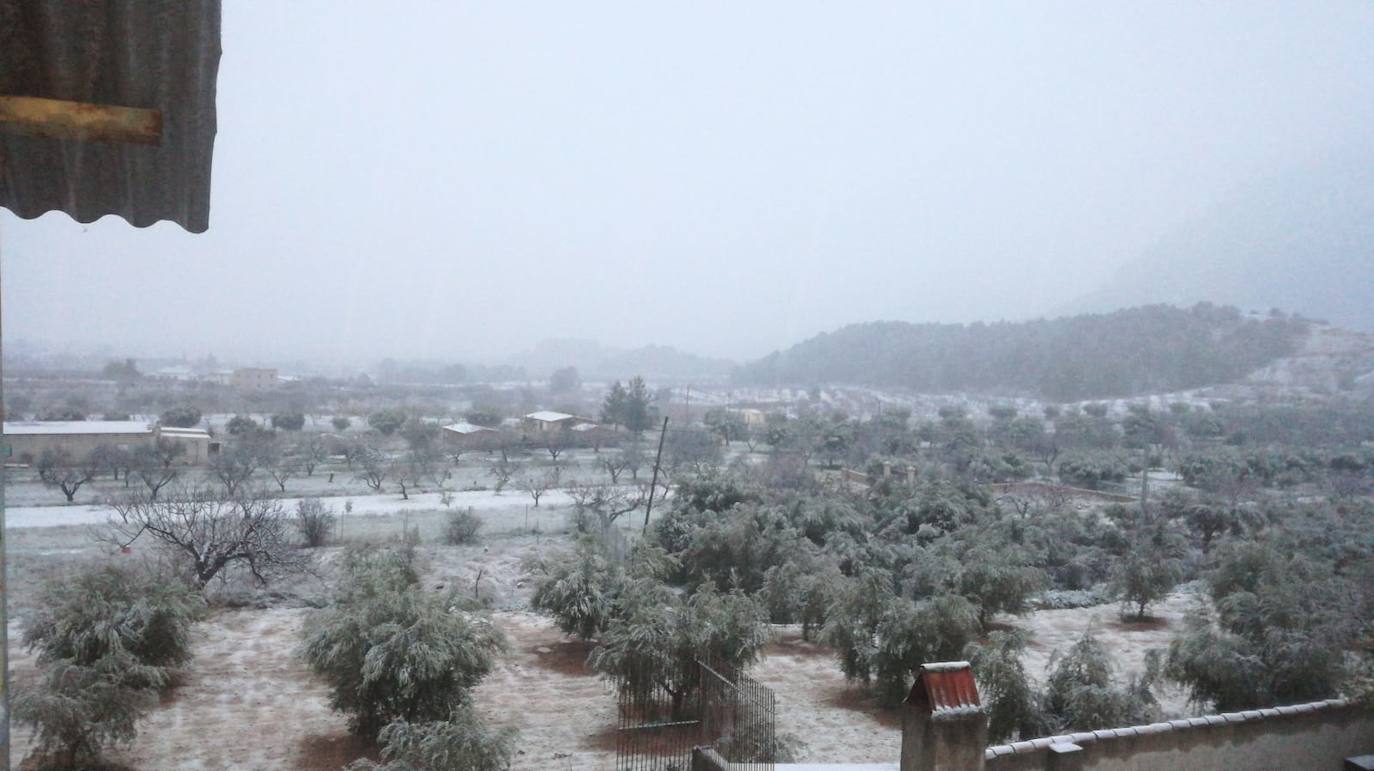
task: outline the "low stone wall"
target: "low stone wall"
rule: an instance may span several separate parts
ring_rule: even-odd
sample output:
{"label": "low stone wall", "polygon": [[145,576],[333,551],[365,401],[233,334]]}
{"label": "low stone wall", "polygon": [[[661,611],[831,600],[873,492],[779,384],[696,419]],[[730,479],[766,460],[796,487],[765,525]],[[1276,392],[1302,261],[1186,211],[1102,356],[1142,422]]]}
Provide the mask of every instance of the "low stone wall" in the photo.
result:
{"label": "low stone wall", "polygon": [[[1340,699],[1306,704],[1199,717],[1125,728],[1075,733],[990,747],[985,751],[985,768],[991,771],[1067,770],[1142,771],[1157,769],[1341,769],[1344,758],[1374,752],[1374,710]],[[1076,745],[1081,750],[1064,752],[1066,745]]]}

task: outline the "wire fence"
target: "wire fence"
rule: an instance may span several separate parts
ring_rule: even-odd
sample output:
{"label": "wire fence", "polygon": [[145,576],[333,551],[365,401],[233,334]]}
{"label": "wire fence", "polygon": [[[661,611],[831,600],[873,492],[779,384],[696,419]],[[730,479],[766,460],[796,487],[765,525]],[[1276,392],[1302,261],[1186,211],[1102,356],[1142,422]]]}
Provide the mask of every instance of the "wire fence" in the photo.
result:
{"label": "wire fence", "polygon": [[776,728],[776,703],[773,691],[737,670],[696,661],[675,677],[666,678],[628,677],[618,683],[617,771],[686,771],[690,768],[692,749],[709,745],[735,768],[751,771],[772,771],[778,750]]}

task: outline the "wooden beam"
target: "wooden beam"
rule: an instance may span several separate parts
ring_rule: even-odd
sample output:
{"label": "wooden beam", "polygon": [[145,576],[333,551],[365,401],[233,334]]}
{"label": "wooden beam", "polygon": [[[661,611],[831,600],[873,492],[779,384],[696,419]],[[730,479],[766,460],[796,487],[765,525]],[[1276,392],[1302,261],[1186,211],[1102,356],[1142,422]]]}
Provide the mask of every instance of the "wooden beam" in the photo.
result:
{"label": "wooden beam", "polygon": [[44,98],[0,95],[0,132],[36,137],[88,141],[161,145],[162,116],[159,110],[93,104]]}

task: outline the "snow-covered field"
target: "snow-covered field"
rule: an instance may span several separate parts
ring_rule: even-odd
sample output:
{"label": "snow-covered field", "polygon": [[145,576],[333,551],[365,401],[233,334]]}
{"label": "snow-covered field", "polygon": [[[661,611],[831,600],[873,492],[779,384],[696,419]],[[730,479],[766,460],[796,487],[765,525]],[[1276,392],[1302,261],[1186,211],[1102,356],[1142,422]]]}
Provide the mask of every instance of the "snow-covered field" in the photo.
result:
{"label": "snow-covered field", "polygon": [[[311,677],[294,653],[308,609],[271,608],[263,610],[223,610],[195,628],[195,657],[182,684],[141,724],[139,741],[117,757],[133,767],[202,769],[337,768],[367,749],[347,735],[345,717],[328,709],[326,689]],[[507,636],[511,647],[492,674],[475,690],[474,700],[490,719],[521,731],[516,769],[611,769],[614,763],[615,697],[607,683],[584,669],[586,646],[562,636],[548,619],[525,611],[497,611],[494,619]],[[833,656],[822,647],[802,642],[796,629],[778,628],[778,637],[752,675],[776,691],[779,730],[796,740],[796,759],[801,762],[883,764],[896,762],[900,746],[899,712],[880,709],[862,689],[846,683]],[[1146,649],[1166,642],[1163,630],[1114,625],[1115,606],[1040,612],[1016,623],[1037,635],[1028,668],[1040,672],[1054,647],[1067,646],[1090,623],[1128,669],[1138,667]],[[1171,628],[1191,600],[1178,595],[1165,602],[1160,614]],[[12,663],[20,683],[33,677],[33,656],[21,651]],[[28,751],[30,735],[20,728],[14,734],[16,758]]]}
{"label": "snow-covered field", "polygon": [[[446,509],[436,493],[414,494],[408,502],[395,493],[329,498],[337,513],[351,499],[352,515],[341,518],[338,536],[344,542],[393,540],[406,528],[421,532],[420,567],[425,586],[434,589],[456,587],[489,602],[511,648],[475,693],[476,703],[496,722],[516,726],[521,733],[516,769],[610,769],[614,761],[614,696],[607,684],[584,669],[586,646],[562,636],[549,620],[528,611],[529,582],[522,569],[526,559],[570,542],[564,533],[569,506],[566,493],[550,491],[535,510],[528,495],[509,489],[499,496],[487,491],[454,492],[452,510],[470,508],[484,520],[484,541],[477,546],[451,547],[439,544]],[[181,684],[141,723],[139,739],[116,758],[139,769],[188,768],[337,768],[369,749],[348,735],[345,717],[328,709],[326,689],[306,671],[295,652],[309,609],[327,595],[327,582],[316,577],[264,592],[239,594],[241,607],[222,607],[194,629],[194,657]],[[862,688],[846,683],[831,651],[801,639],[797,628],[780,627],[753,675],[777,693],[779,731],[795,739],[797,761],[887,764],[896,761],[901,741],[898,713],[879,708]],[[109,510],[98,505],[22,506],[8,510],[11,576],[12,640],[18,640],[38,582],[88,560],[121,559],[93,537]],[[1032,639],[1026,662],[1031,675],[1041,678],[1054,651],[1068,648],[1089,626],[1115,655],[1123,674],[1139,672],[1147,649],[1165,646],[1195,599],[1178,593],[1152,610],[1157,620],[1138,625],[1120,622],[1116,605],[1039,612],[998,621],[1026,630]],[[11,664],[18,684],[35,677],[34,656],[16,644]],[[1163,693],[1163,708],[1170,717],[1189,712],[1181,693]],[[30,747],[31,734],[18,726],[13,734],[16,759]],[[340,550],[335,547],[318,551],[325,572]],[[637,529],[640,523],[623,521],[621,526]]]}
{"label": "snow-covered field", "polygon": [[[90,504],[67,506],[27,506],[7,507],[5,511],[5,526],[10,529],[105,524],[113,511],[108,505]],[[352,502],[352,516],[401,516],[408,512],[445,510],[439,493],[410,494],[409,501],[395,494],[331,498],[326,501],[339,514],[344,514],[345,501]],[[532,506],[531,498],[517,490],[508,490],[500,494],[489,491],[464,491],[452,493],[451,509],[456,510],[471,508],[494,514],[516,512]],[[550,510],[570,503],[567,494],[560,490],[550,490],[541,497],[541,508]],[[287,497],[279,500],[289,509],[294,508],[301,498]]]}

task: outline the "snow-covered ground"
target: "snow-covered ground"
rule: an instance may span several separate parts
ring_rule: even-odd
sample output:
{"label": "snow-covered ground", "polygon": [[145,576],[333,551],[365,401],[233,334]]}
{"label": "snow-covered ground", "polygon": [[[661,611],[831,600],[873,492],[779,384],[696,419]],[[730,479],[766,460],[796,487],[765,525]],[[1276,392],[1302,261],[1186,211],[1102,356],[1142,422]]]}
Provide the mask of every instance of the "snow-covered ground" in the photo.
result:
{"label": "snow-covered ground", "polygon": [[[5,511],[5,526],[12,529],[98,524],[106,523],[113,510],[106,505],[77,505],[73,506],[29,506],[7,507]],[[445,508],[438,493],[412,494],[408,500],[393,494],[327,499],[337,514],[343,514],[346,500],[352,502],[352,516],[401,515],[408,511],[414,512],[440,510]],[[516,511],[532,505],[531,497],[517,490],[508,490],[499,495],[490,491],[453,492],[451,505],[454,510],[469,508],[491,511]],[[570,504],[570,499],[562,490],[550,490],[541,497],[541,507],[553,508]],[[294,508],[300,498],[289,497],[280,499],[288,509]]]}

